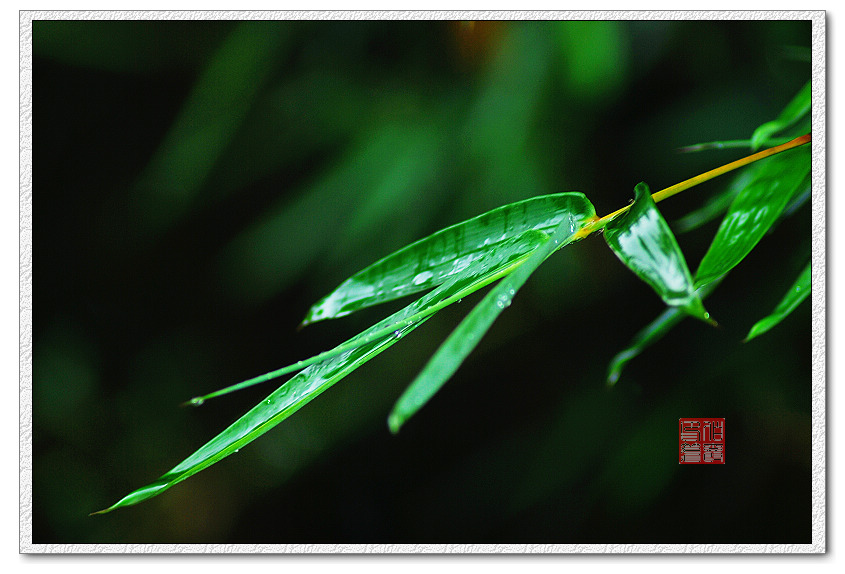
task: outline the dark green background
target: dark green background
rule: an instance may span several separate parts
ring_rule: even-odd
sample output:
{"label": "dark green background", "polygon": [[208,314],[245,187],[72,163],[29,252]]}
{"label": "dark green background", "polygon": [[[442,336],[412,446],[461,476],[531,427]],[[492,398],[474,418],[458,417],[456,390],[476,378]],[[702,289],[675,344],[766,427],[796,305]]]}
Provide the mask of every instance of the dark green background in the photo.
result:
{"label": "dark green background", "polygon": [[[559,252],[539,270],[448,385],[394,437],[385,420],[394,401],[479,295],[451,307],[250,446],[147,503],[103,516],[87,517],[164,473],[273,390],[271,385],[212,400],[200,409],[180,409],[181,401],[327,350],[394,310],[403,302],[295,331],[310,305],[363,266],[430,232],[511,201],[558,191],[583,191],[603,215],[626,204],[639,180],[657,190],[744,155],[740,150],[678,154],[677,147],[709,140],[749,138],[755,127],[774,118],[809,77],[810,22],[45,22],[33,22],[33,453],[33,543],[810,543],[811,530],[810,307],[808,301],[771,333],[742,345],[750,325],[773,309],[809,257],[811,224],[808,206],[780,224],[706,302],[720,329],[687,319],[660,344],[630,364],[615,389],[604,387],[606,363],[663,307],[659,298],[618,262],[599,236]],[[727,465],[691,466],[677,464],[678,417],[726,417]],[[670,223],[722,188],[724,177],[660,204]],[[714,223],[678,238],[694,271],[718,225]]]}

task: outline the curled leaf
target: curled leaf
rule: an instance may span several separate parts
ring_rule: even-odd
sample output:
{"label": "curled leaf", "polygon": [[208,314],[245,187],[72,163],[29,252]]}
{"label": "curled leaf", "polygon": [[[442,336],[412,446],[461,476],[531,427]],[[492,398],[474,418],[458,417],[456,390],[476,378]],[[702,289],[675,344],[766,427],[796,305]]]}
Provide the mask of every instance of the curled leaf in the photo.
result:
{"label": "curled leaf", "polygon": [[640,278],[651,286],[667,305],[680,308],[699,319],[707,321],[709,317],[694,289],[691,275],[679,246],[667,223],[657,208],[645,183],[639,183],[635,188],[635,202],[627,212],[613,220],[606,226],[604,236],[607,243],[620,260]]}

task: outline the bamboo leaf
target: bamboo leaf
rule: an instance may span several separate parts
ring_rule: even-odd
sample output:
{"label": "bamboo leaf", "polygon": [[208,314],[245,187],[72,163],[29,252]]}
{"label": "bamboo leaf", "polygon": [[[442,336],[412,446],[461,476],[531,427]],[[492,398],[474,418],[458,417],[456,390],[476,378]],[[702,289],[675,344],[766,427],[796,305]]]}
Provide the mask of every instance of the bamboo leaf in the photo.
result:
{"label": "bamboo leaf", "polygon": [[[681,309],[676,307],[669,307],[654,320],[637,333],[627,347],[615,355],[609,363],[607,381],[608,385],[614,385],[620,377],[623,369],[629,361],[641,354],[646,349],[661,339],[688,315]],[[721,278],[701,288],[696,291],[702,301],[717,287],[721,280]]]}
{"label": "bamboo leaf", "polygon": [[510,305],[514,296],[535,270],[551,253],[575,240],[577,231],[585,224],[572,215],[566,215],[546,241],[535,250],[515,271],[500,282],[464,319],[440,347],[421,372],[400,397],[388,418],[388,425],[394,433],[430,399],[455,372],[481,339],[501,312]]}
{"label": "bamboo leaf", "polygon": [[695,277],[695,286],[699,287],[726,273],[744,259],[780,216],[784,209],[802,185],[810,170],[810,149],[805,146],[767,159],[762,161],[754,179],[736,197],[723,220],[711,245],[702,260]]}
{"label": "bamboo leaf", "polygon": [[739,173],[724,190],[711,198],[702,206],[679,219],[673,223],[672,228],[678,233],[685,233],[696,229],[714,220],[725,213],[741,189],[745,188],[755,177],[757,165],[752,165]]}
{"label": "bamboo leaf", "polygon": [[808,113],[811,107],[811,82],[807,82],[794,98],[789,103],[782,111],[778,118],[762,125],[757,128],[751,138],[752,148],[755,151],[761,147],[769,137],[791,126]]}
{"label": "bamboo leaf", "polygon": [[459,273],[451,276],[447,281],[435,289],[379,323],[332,349],[312,357],[205,395],[193,399],[188,403],[197,406],[203,404],[206,400],[240,390],[295,372],[337,356],[370,341],[390,335],[397,331],[428,317],[443,308],[478,290],[509,273],[528,257],[533,250],[548,239],[548,235],[541,231],[529,230],[516,237],[510,238],[484,254]]}
{"label": "bamboo leaf", "polygon": [[397,342],[402,337],[424,322],[426,318],[404,328],[395,336],[389,336],[359,346],[333,358],[305,369],[275,391],[218,435],[182,462],[154,482],[132,492],[110,507],[94,514],[106,513],[121,507],[133,505],[153,497],[237,451],[286,419],[336,382]]}
{"label": "bamboo leaf", "polygon": [[691,275],[679,246],[667,223],[657,208],[645,183],[639,183],[635,188],[635,202],[627,212],[613,220],[606,226],[604,236],[607,243],[620,260],[639,277],[651,286],[667,305],[681,308],[695,317],[705,321],[710,319],[694,289]]}
{"label": "bamboo leaf", "polygon": [[811,293],[811,267],[809,261],[790,289],[771,314],[757,322],[751,329],[745,340],[746,342],[765,333],[775,326],[788,316]]}
{"label": "bamboo leaf", "polygon": [[616,354],[611,360],[608,367],[607,383],[612,386],[617,382],[625,365],[631,360],[642,353],[646,349],[664,336],[687,316],[682,310],[676,307],[668,307],[656,319],[647,325],[635,335],[628,347]]}
{"label": "bamboo leaf", "polygon": [[253,385],[307,367],[221,433],[177,466],[154,482],[133,492],[100,513],[135,504],[155,496],[231,454],[257,438],[290,416],[328,388],[411,332],[442,308],[506,275],[530,258],[533,251],[549,242],[549,236],[541,231],[529,230],[506,241],[484,254],[459,275],[455,275],[436,289],[331,351],[194,400],[194,404],[201,404],[204,400]]}
{"label": "bamboo leaf", "polygon": [[437,232],[387,256],[347,279],[336,289],[313,306],[303,321],[305,325],[321,320],[340,317],[361,309],[435,287],[454,275],[459,274],[490,250],[507,240],[518,236],[529,229],[549,233],[570,213],[580,222],[596,217],[594,208],[582,193],[569,192],[537,197],[504,206]]}

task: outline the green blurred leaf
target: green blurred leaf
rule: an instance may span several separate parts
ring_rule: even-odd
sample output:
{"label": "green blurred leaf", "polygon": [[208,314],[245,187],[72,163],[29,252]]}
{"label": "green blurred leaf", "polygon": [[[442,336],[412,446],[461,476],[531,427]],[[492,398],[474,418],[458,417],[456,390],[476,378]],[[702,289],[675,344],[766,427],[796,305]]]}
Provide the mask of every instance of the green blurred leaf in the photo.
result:
{"label": "green blurred leaf", "polygon": [[604,236],[607,243],[621,261],[639,277],[651,286],[667,305],[682,308],[688,313],[702,320],[708,320],[709,316],[694,289],[691,275],[679,246],[668,225],[654,203],[648,186],[641,182],[635,188],[635,201],[628,211],[610,222],[605,228]]}
{"label": "green blurred leaf", "polygon": [[738,195],[729,209],[710,247],[704,257],[695,276],[696,288],[707,284],[736,266],[753,248],[779,217],[802,184],[810,171],[810,151],[807,145],[761,161],[753,179]]}
{"label": "green blurred leaf", "polygon": [[430,399],[454,373],[480,341],[495,320],[510,304],[516,293],[544,260],[556,250],[572,242],[577,231],[583,227],[584,221],[571,214],[566,214],[549,237],[511,274],[502,280],[464,319],[439,348],[417,377],[400,397],[388,418],[388,425],[394,433]]}
{"label": "green blurred leaf", "polygon": [[[439,160],[435,154],[413,149],[418,143],[432,147],[431,136],[412,122],[386,120],[373,126],[352,143],[331,163],[318,171],[315,178],[295,193],[284,194],[226,246],[221,255],[218,271],[227,282],[227,289],[247,305],[257,305],[291,285],[316,261],[327,253],[339,250],[336,245],[341,239],[339,235],[371,193],[391,180],[395,182],[395,172],[402,169],[402,163],[417,151],[422,161],[413,168],[438,170]],[[408,178],[400,183],[405,194],[426,194],[429,183],[426,178]]]}
{"label": "green blurred leaf", "polygon": [[182,109],[137,184],[138,208],[147,225],[155,231],[166,230],[193,207],[209,173],[241,125],[289,41],[289,30],[272,22],[242,22],[235,27],[214,55],[198,78]]}
{"label": "green blurred leaf", "polygon": [[579,21],[562,21],[554,23],[555,39],[563,61],[559,69],[563,77],[563,83],[569,94],[582,101],[592,103],[607,101],[619,92],[626,82],[628,74],[628,43],[623,23],[615,21]]}
{"label": "green blurred leaf", "polygon": [[[617,382],[625,365],[631,360],[639,355],[646,349],[661,339],[688,315],[682,309],[675,307],[670,307],[645,327],[637,333],[627,347],[615,355],[611,360],[608,367],[607,384],[612,385]],[[721,280],[721,278],[697,290],[697,295],[703,300],[717,287]]]}
{"label": "green blurred leaf", "polygon": [[811,197],[811,174],[808,174],[803,183],[796,188],[795,192],[787,205],[784,209],[782,215],[782,219],[790,216],[801,208]]}
{"label": "green blurred leaf", "polygon": [[[752,149],[753,144],[751,139],[746,140],[726,140],[708,142],[684,146],[677,150],[681,153],[690,153],[708,150],[737,149]],[[787,142],[794,138],[788,137],[766,139],[761,142],[761,145],[766,147],[779,145]],[[809,130],[805,130],[804,133]]]}
{"label": "green blurred leaf", "polygon": [[464,272],[471,264],[502,243],[529,230],[551,232],[569,213],[580,223],[595,217],[595,209],[582,193],[570,192],[537,197],[504,206],[437,232],[389,255],[350,277],[331,293],[314,305],[303,321],[305,325],[321,320],[340,317],[361,309],[431,288],[441,283],[451,276]]}
{"label": "green blurred leaf", "polygon": [[809,113],[811,106],[811,82],[807,82],[804,86],[793,99],[783,110],[777,119],[759,126],[751,137],[752,149],[755,150],[759,149],[769,137],[791,126],[804,116]]}
{"label": "green blurred leaf", "polygon": [[146,74],[176,71],[189,71],[208,58],[209,54],[234,26],[232,21],[205,21],[199,26],[197,22],[187,21],[147,20],[142,21],[122,20],[57,20],[36,20],[32,22],[32,48],[35,56],[77,67],[101,70],[122,74]]}
{"label": "green blurred leaf", "polygon": [[784,297],[771,314],[757,322],[751,329],[745,340],[746,342],[768,331],[779,323],[789,315],[811,292],[811,266],[809,261],[806,266]]}

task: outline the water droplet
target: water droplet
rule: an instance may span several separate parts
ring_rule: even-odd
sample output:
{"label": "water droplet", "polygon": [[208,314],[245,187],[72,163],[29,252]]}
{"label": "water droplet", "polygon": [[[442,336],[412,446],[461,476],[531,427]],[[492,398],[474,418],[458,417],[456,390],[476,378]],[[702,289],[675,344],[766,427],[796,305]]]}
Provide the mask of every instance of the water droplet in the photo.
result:
{"label": "water droplet", "polygon": [[461,303],[462,302],[462,298],[461,298],[457,300],[457,303]]}
{"label": "water droplet", "polygon": [[393,332],[393,337],[397,339],[401,337],[402,336],[402,332],[399,330],[397,330]]}
{"label": "water droplet", "polygon": [[412,283],[415,285],[419,285],[427,281],[433,277],[433,273],[429,271],[425,271],[418,274],[413,278]]}
{"label": "water droplet", "polygon": [[195,398],[191,399],[190,404],[194,406],[200,406],[204,403],[204,399],[200,397]]}
{"label": "water droplet", "polygon": [[238,453],[240,449],[238,448],[239,449],[235,449],[234,453]]}
{"label": "water droplet", "polygon": [[264,402],[268,405],[270,405],[271,404],[271,400],[269,399],[268,399]]}

